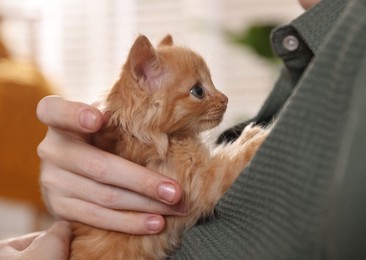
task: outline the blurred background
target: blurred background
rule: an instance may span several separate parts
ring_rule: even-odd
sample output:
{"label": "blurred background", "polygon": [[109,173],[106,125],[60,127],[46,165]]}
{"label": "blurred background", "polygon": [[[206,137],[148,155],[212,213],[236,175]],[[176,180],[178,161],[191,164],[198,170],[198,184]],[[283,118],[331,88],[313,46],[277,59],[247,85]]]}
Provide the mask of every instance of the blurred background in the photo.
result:
{"label": "blurred background", "polygon": [[229,96],[229,107],[221,129],[228,127],[255,114],[270,91],[279,69],[279,62],[273,57],[268,39],[269,32],[275,26],[288,22],[299,15],[302,11],[296,0],[123,0],[0,0],[0,186],[0,239],[47,227],[52,220],[47,214],[40,196],[38,182],[39,163],[36,153],[37,144],[42,140],[46,130],[36,119],[35,110],[37,102],[45,95],[58,94],[68,99],[91,103],[99,99],[114,82],[134,40],[140,34],[145,34],[155,44],[168,33],[172,34],[177,44],[188,46],[202,55],[211,69],[215,86]]}

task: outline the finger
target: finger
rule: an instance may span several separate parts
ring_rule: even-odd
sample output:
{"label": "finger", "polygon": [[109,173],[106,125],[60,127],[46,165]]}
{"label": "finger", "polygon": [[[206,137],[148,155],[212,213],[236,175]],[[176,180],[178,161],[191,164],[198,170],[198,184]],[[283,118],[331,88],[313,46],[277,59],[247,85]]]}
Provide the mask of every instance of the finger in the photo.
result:
{"label": "finger", "polygon": [[36,112],[38,117],[40,121],[49,126],[68,130],[83,133],[92,133],[98,131],[101,127],[104,122],[104,118],[100,111],[96,108],[92,106],[79,102],[67,101],[57,96],[47,96],[41,100],[38,104]]}
{"label": "finger", "polygon": [[[70,172],[77,173],[101,183],[115,186],[133,191],[164,203],[173,205],[178,203],[182,196],[182,191],[178,183],[174,180],[151,170],[112,154],[105,152],[87,144],[79,142],[73,142],[66,140],[62,142],[51,145],[44,146],[44,149],[50,149],[50,147],[57,147],[57,149],[53,149],[41,152],[39,156],[47,156],[50,161],[58,167]],[[48,180],[44,178],[52,177],[50,174],[42,177],[44,181]],[[59,150],[63,151],[62,156],[59,155]]]}
{"label": "finger", "polygon": [[[69,197],[90,202],[106,208],[121,210],[137,211],[162,215],[184,215],[186,211],[180,204],[172,206],[166,204],[152,199],[132,191],[119,188],[115,186],[107,185],[99,183],[91,179],[75,174],[55,168],[51,165],[47,166],[47,171],[53,171],[53,177],[43,182],[45,187],[50,194],[54,194],[49,199],[52,205],[56,205],[58,203],[58,199],[64,197]],[[53,207],[53,210],[57,215],[66,210],[59,207]],[[55,178],[61,176],[63,178]],[[55,208],[59,209],[56,212]]]}
{"label": "finger", "polygon": [[[88,225],[103,229],[110,230],[132,234],[155,234],[159,232],[164,228],[165,222],[164,218],[159,215],[144,213],[140,213],[124,211],[118,211],[107,209],[91,203],[72,198],[63,198],[59,204],[64,209],[62,217],[66,219],[69,219],[84,223]],[[79,216],[87,216],[87,218],[82,218]]]}

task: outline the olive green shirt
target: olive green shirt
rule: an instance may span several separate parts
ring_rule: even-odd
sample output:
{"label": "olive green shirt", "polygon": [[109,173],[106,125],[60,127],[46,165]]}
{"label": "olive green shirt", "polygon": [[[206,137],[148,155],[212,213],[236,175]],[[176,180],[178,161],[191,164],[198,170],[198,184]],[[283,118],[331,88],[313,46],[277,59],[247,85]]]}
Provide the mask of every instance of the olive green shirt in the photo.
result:
{"label": "olive green shirt", "polygon": [[[184,234],[182,246],[172,255],[171,259],[259,259],[264,260],[287,259],[291,260],[312,259],[366,259],[366,56],[366,0],[323,0],[290,24],[276,29],[272,34],[273,49],[284,62],[284,66],[280,76],[267,100],[254,120],[259,123],[275,122],[272,132],[252,161],[216,206],[214,216],[208,220],[202,221]],[[226,132],[225,137],[232,140],[240,131],[240,127]]]}

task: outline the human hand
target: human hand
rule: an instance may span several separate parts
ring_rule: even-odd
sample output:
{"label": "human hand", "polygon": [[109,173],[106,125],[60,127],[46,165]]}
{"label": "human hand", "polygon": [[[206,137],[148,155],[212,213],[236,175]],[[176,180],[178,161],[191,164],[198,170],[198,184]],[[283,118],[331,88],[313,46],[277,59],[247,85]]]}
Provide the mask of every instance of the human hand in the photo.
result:
{"label": "human hand", "polygon": [[50,211],[59,217],[69,220],[76,221],[100,228],[134,234],[147,234],[158,233],[164,228],[165,222],[162,215],[184,215],[180,201],[182,194],[179,184],[175,181],[158,173],[90,145],[90,137],[101,128],[106,120],[100,111],[94,107],[82,103],[67,101],[55,96],[49,96],[40,101],[37,108],[37,116],[44,124],[48,125],[47,135],[38,147],[38,153],[41,160],[41,184],[43,195]]}
{"label": "human hand", "polygon": [[21,237],[0,241],[0,259],[14,260],[25,259],[29,259],[46,260],[50,259],[59,260],[66,260],[69,256],[69,250],[72,233],[68,223],[64,221],[53,224],[51,228],[44,232],[33,233]]}

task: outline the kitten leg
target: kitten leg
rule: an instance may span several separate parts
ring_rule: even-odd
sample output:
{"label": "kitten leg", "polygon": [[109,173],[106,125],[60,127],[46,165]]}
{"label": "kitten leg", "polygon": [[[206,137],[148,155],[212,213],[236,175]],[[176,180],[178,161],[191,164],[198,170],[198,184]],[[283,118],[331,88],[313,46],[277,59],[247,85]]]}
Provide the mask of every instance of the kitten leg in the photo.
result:
{"label": "kitten leg", "polygon": [[200,205],[195,210],[199,210],[204,213],[204,215],[210,214],[210,210],[212,210],[218,201],[248,164],[270,132],[269,128],[265,129],[251,124],[247,126],[237,140],[232,143],[221,146],[216,151],[213,158],[207,166],[202,169],[202,173],[195,176],[192,183],[193,186],[199,186],[192,189],[198,193],[191,194],[193,199],[195,202],[194,206]]}
{"label": "kitten leg", "polygon": [[270,132],[270,128],[263,128],[259,126],[256,126],[252,123],[245,127],[242,133],[239,137],[234,143],[238,150],[237,153],[236,160],[242,161],[242,167],[244,168],[249,162],[253,157],[259,148],[265,140]]}
{"label": "kitten leg", "polygon": [[235,180],[238,176],[249,163],[264,141],[270,132],[270,128],[263,128],[259,126],[254,126],[252,122],[251,124],[247,125],[237,140],[230,144],[226,146],[220,156],[222,159],[225,174],[225,178],[223,182],[223,191],[230,187]]}
{"label": "kitten leg", "polygon": [[249,141],[257,135],[261,135],[266,129],[259,126],[255,126],[253,122],[249,124],[243,129],[243,130],[240,136],[239,136],[237,140],[241,145],[245,145],[246,142]]}

